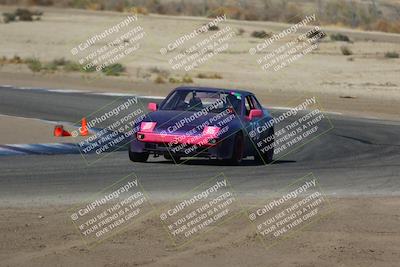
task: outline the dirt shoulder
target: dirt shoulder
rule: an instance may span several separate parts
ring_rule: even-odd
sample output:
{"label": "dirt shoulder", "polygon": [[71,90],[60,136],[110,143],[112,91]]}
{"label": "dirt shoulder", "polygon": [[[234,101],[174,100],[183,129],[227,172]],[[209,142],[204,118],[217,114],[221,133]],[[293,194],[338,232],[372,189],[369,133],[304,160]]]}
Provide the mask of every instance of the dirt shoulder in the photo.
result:
{"label": "dirt shoulder", "polygon": [[[74,138],[70,136],[68,137],[55,137],[53,134],[56,123],[35,119],[3,115],[0,115],[0,144],[27,144],[50,143],[71,143],[76,142],[82,140],[82,137],[78,137]],[[64,129],[68,131],[75,130],[75,128],[69,126],[65,126]]]}
{"label": "dirt shoulder", "polygon": [[[315,96],[323,109],[326,111],[342,113],[349,116],[395,120],[399,120],[399,100],[395,98],[391,99],[367,95],[361,96],[338,95],[336,92],[322,91],[318,93],[314,92],[301,91],[295,92],[286,92],[273,90],[251,89],[266,107],[292,107],[301,102],[306,98]],[[47,75],[23,73],[0,72],[0,81],[4,84],[19,87],[24,87],[54,89],[77,90],[96,92],[127,93],[148,96],[158,96],[165,97],[171,90],[177,86],[172,84],[156,84],[151,82],[126,80],[107,77],[97,78],[93,80],[82,79],[80,75]],[[206,85],[199,83],[193,85],[204,86]],[[235,89],[232,85],[225,87]],[[222,84],[218,86],[224,87]]]}
{"label": "dirt shoulder", "polygon": [[250,223],[240,219],[233,223],[215,227],[210,231],[182,248],[175,248],[171,243],[157,216],[153,215],[138,222],[111,238],[90,249],[86,247],[73,226],[66,210],[71,207],[57,206],[37,208],[1,208],[2,218],[0,222],[0,258],[3,266],[54,266],[55,261],[61,266],[85,265],[85,266],[178,266],[186,265],[195,266],[362,266],[370,265],[377,266],[396,266],[400,260],[400,231],[398,226],[400,214],[400,197],[359,197],[357,198],[331,198],[333,213],[322,219],[314,222],[287,239],[281,241],[276,245],[266,250],[252,232]]}

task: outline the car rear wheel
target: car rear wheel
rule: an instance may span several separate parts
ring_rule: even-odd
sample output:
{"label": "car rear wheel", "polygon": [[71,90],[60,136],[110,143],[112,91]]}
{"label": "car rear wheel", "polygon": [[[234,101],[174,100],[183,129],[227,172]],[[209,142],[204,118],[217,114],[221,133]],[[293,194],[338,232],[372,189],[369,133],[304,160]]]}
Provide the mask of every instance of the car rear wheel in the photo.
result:
{"label": "car rear wheel", "polygon": [[145,162],[147,161],[149,157],[149,153],[140,153],[132,152],[129,148],[129,157],[131,161],[136,162]]}
{"label": "car rear wheel", "polygon": [[240,165],[241,161],[242,162],[244,151],[244,142],[243,135],[240,133],[235,136],[233,152],[231,158],[226,162],[230,165]]}

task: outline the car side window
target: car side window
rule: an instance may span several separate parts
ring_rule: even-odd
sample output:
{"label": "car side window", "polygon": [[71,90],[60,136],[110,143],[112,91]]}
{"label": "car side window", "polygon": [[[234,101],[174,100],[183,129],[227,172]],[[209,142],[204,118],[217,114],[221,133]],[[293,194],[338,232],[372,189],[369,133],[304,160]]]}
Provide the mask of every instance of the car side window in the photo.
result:
{"label": "car side window", "polygon": [[255,97],[256,96],[251,96],[251,99],[253,103],[254,108],[257,109],[261,109],[262,111],[262,107],[259,103]]}
{"label": "car side window", "polygon": [[245,100],[245,106],[246,112],[246,116],[249,116],[250,112],[250,110],[254,108],[253,105],[253,104],[250,97],[248,95]]}
{"label": "car side window", "polygon": [[183,94],[181,94],[179,100],[177,102],[175,109],[180,110],[186,110],[186,109],[188,106],[189,100],[191,96],[191,93],[189,93],[185,95]]}
{"label": "car side window", "polygon": [[191,92],[187,94],[184,101],[186,104],[189,104],[190,101],[193,97],[193,93]]}
{"label": "car side window", "polygon": [[180,98],[180,96],[178,92],[176,90],[172,95],[167,98],[165,103],[160,107],[168,110],[169,109],[173,109],[177,104]]}

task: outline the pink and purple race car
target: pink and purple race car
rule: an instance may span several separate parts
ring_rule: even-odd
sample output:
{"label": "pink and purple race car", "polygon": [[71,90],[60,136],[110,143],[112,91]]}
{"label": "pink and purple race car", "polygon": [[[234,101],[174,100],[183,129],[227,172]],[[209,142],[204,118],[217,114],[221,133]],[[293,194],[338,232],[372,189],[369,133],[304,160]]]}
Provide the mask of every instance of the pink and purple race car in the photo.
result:
{"label": "pink and purple race car", "polygon": [[[205,157],[223,160],[232,165],[239,165],[244,157],[254,156],[255,160],[267,162],[271,162],[273,158],[273,141],[274,129],[273,120],[268,111],[261,106],[255,95],[247,91],[239,90],[231,90],[215,88],[189,87],[177,87],[158,105],[154,103],[148,103],[149,112],[141,122],[134,126],[138,130],[133,137],[129,147],[129,158],[135,162],[144,162],[148,160],[150,153],[156,157],[161,155],[170,160],[178,161],[183,157]],[[265,151],[258,150],[255,142],[268,140],[271,148]]]}

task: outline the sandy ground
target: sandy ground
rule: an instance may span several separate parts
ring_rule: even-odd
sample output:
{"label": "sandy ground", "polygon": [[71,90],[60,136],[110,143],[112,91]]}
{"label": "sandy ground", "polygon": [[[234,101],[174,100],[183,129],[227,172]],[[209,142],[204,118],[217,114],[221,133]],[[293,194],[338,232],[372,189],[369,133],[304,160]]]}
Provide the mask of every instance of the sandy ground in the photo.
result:
{"label": "sandy ground", "polygon": [[[77,77],[58,74],[48,75],[25,73],[16,73],[0,72],[0,80],[5,84],[23,87],[27,86],[35,88],[40,88],[78,90],[96,92],[109,92],[132,93],[148,96],[159,96],[164,97],[177,85],[167,84],[156,84],[151,82],[135,81],[128,81],[106,77],[102,77],[94,80],[89,83],[79,75]],[[255,90],[256,95],[265,107],[291,107],[293,103],[294,99],[303,99],[314,96],[316,97],[325,111],[336,112],[351,116],[395,120],[399,120],[399,100],[395,98],[391,99],[378,99],[369,96],[349,98],[345,98],[327,93],[323,92],[317,93],[303,92],[283,93],[280,91],[273,91]]]}
{"label": "sandy ground", "polygon": [[[55,123],[36,119],[17,117],[12,116],[0,115],[0,144],[26,144],[49,143],[71,143],[81,141],[83,137],[56,137],[53,135]],[[72,127],[65,125],[64,129],[68,131],[76,130]]]}
{"label": "sandy ground", "polygon": [[[352,30],[328,27],[322,29],[329,34],[335,32],[341,32],[351,37],[352,43],[333,42],[326,38],[316,50],[279,71],[263,71],[256,61],[257,57],[249,55],[248,50],[264,40],[249,36],[255,30],[264,30],[268,32],[278,33],[291,25],[268,22],[248,22],[228,21],[221,24],[220,28],[228,26],[237,32],[240,27],[245,31],[243,35],[237,35],[229,41],[229,48],[188,73],[193,79],[193,85],[214,86],[226,88],[244,88],[254,91],[267,106],[282,106],[299,96],[316,96],[321,99],[324,108],[331,111],[342,112],[353,115],[393,119],[398,118],[400,95],[399,59],[386,59],[384,53],[390,51],[400,52],[400,35]],[[115,92],[128,92],[148,95],[163,96],[180,84],[156,84],[154,81],[158,74],[151,70],[156,68],[167,73],[169,77],[181,77],[187,72],[173,70],[167,61],[179,52],[189,47],[190,42],[166,55],[161,55],[159,50],[182,35],[190,32],[209,20],[200,18],[160,16],[154,15],[140,16],[135,25],[141,25],[146,33],[139,50],[119,61],[127,67],[127,73],[120,77],[107,77],[100,75],[59,72],[34,74],[24,65],[3,65],[0,69],[0,83],[21,86]],[[0,35],[5,37],[0,40],[0,56],[12,57],[16,54],[22,58],[36,57],[46,62],[61,57],[78,61],[69,51],[76,45],[97,33],[122,21],[128,14],[43,8],[45,14],[41,21],[0,24]],[[267,53],[298,36],[296,34],[282,39],[267,49]],[[221,75],[223,79],[200,79],[195,77],[200,73]],[[339,47],[346,45],[354,52],[353,56],[343,56]],[[206,33],[192,41],[197,42],[210,35]],[[0,6],[0,11],[11,11],[11,7]],[[98,47],[105,44],[100,42],[93,47]]]}
{"label": "sandy ground", "polygon": [[367,266],[397,266],[400,259],[400,230],[398,226],[400,217],[400,197],[376,197],[362,198],[330,198],[333,212],[325,218],[315,221],[292,236],[281,241],[271,248],[266,249],[255,236],[248,221],[240,219],[236,219],[229,223],[216,227],[211,231],[200,236],[192,242],[180,248],[175,248],[171,243],[158,218],[154,215],[144,218],[130,226],[126,230],[92,248],[87,248],[72,225],[67,211],[68,206],[1,208],[2,217],[0,221],[0,261],[2,266],[54,266],[55,261],[60,266],[82,265],[87,266],[182,266],[190,264],[192,266]]}
{"label": "sandy ground", "polygon": [[[0,266],[54,266],[56,261],[58,266],[188,266],[247,266],[397,266],[400,260],[399,197],[331,198],[334,212],[327,217],[315,222],[291,237],[266,250],[254,235],[248,221],[239,219],[214,229],[182,248],[175,248],[171,243],[156,214],[144,218],[117,235],[103,242],[95,248],[87,248],[74,228],[67,212],[70,206],[16,207],[0,207]],[[249,36],[252,31],[259,30],[278,32],[289,25],[265,22],[240,22],[230,21],[223,24],[235,29],[244,28],[244,36],[235,36],[227,50],[190,73],[195,85],[217,86],[227,88],[246,88],[255,92],[266,106],[288,106],[296,97],[317,96],[325,110],[341,112],[351,115],[398,119],[400,95],[399,59],[384,59],[384,53],[388,51],[400,51],[400,35],[354,31],[332,28],[322,29],[329,33],[337,31],[346,33],[355,42],[350,44],[323,41],[317,50],[278,72],[263,72],[248,53],[248,49],[263,41]],[[34,74],[24,65],[5,65],[0,68],[0,84],[20,86],[114,92],[128,92],[146,95],[165,96],[176,84],[154,84],[155,74],[149,69],[157,67],[168,72],[170,77],[176,76],[180,77],[185,73],[173,71],[168,64],[169,57],[162,56],[158,51],[168,43],[208,21],[200,18],[156,16],[140,16],[138,22],[147,32],[140,51],[121,60],[127,67],[127,74],[119,78],[63,72]],[[128,14],[40,8],[46,11],[42,21],[0,24],[0,56],[37,57],[44,61],[62,57],[75,60],[70,53],[71,48],[93,35],[121,21]],[[43,136],[52,134],[52,128],[37,121],[18,119],[8,120],[0,117],[2,136],[10,138],[8,143],[14,143],[14,130],[23,131],[27,125],[33,127],[32,140],[40,140]],[[224,78],[217,80],[194,78],[199,73],[218,73]],[[347,45],[354,53],[351,61],[340,53],[341,45]],[[0,12],[7,12],[13,8],[0,6]],[[284,44],[287,38],[276,45]]]}

